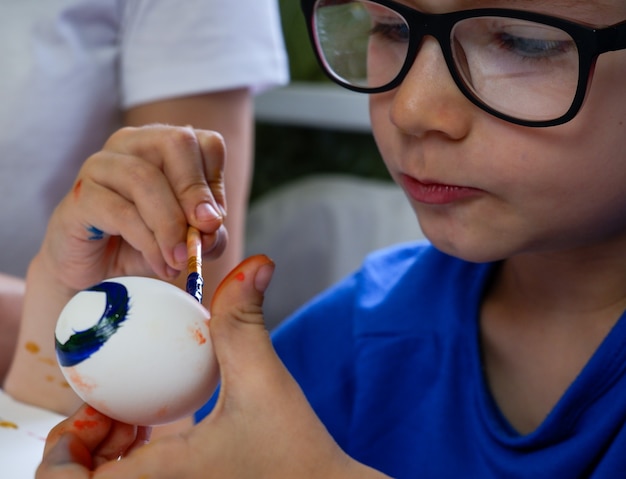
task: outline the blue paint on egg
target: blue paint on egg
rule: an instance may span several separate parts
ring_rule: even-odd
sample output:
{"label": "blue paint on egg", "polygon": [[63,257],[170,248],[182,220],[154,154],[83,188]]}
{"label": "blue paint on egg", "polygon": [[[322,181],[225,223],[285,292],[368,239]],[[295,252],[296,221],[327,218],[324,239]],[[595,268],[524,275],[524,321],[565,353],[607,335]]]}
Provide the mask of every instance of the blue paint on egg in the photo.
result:
{"label": "blue paint on egg", "polygon": [[129,297],[127,288],[122,284],[108,281],[98,284],[85,291],[105,292],[106,296],[106,305],[105,310],[96,325],[84,331],[75,331],[66,342],[62,344],[55,336],[55,344],[58,360],[61,366],[66,367],[74,366],[89,358],[108,341],[128,318],[129,306]]}

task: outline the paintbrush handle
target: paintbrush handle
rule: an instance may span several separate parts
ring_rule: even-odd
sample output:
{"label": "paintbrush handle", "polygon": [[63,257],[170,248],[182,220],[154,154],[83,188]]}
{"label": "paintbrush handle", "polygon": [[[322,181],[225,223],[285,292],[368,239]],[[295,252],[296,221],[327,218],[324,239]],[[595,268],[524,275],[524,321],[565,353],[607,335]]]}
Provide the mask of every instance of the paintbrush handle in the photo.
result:
{"label": "paintbrush handle", "polygon": [[195,227],[189,226],[187,235],[188,269],[188,273],[186,289],[188,293],[195,297],[200,302],[202,302],[202,288],[204,283],[202,276],[202,246],[200,232]]}

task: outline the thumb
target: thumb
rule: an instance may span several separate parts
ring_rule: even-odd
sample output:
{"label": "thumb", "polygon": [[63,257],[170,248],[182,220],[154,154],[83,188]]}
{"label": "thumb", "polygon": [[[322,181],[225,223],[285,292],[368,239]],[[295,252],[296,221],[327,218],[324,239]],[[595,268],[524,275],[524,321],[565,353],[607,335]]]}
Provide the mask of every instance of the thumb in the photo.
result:
{"label": "thumb", "polygon": [[268,364],[276,361],[280,363],[274,351],[263,319],[262,308],[265,291],[269,285],[274,269],[274,263],[266,255],[256,255],[245,260],[228,274],[216,290],[210,308],[211,312],[210,329],[211,338],[220,369],[222,394],[229,389],[230,377],[241,376],[251,377],[252,371],[271,371],[276,365]]}

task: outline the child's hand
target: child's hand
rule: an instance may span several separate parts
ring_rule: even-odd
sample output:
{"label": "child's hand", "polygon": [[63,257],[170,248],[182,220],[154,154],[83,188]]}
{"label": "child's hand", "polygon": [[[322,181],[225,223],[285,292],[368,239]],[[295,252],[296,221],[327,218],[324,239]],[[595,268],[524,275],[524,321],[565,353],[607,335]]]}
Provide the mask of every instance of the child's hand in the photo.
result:
{"label": "child's hand", "polygon": [[[215,477],[222,479],[251,477],[262,478],[381,478],[385,476],[353,461],[337,445],[313,412],[300,389],[274,352],[262,319],[262,299],[273,270],[273,263],[263,255],[247,259],[229,275],[219,287],[212,305],[211,336],[220,366],[222,379],[220,396],[214,411],[197,426],[179,436],[166,437],[138,449],[120,461],[110,462],[97,469],[95,478],[137,477],[194,479]],[[76,467],[76,461],[67,454],[54,453],[56,449],[68,450],[66,443],[53,447],[55,438],[49,438],[46,458],[39,469],[38,479],[52,479],[54,471]],[[85,471],[81,477],[89,477]]]}
{"label": "child's hand", "polygon": [[83,405],[75,414],[52,429],[48,436],[44,453],[44,460],[36,477],[67,479],[78,479],[90,477],[90,472],[99,466],[108,462],[117,460],[148,441],[150,433],[150,428],[133,426],[114,421],[98,412],[89,406]]}
{"label": "child's hand", "polygon": [[192,224],[203,233],[203,252],[215,256],[221,254],[226,242],[226,233],[222,225],[225,208],[223,173],[225,149],[221,136],[208,131],[158,125],[137,128],[125,128],[112,135],[101,150],[86,161],[79,172],[72,191],[61,202],[52,216],[40,255],[47,271],[65,286],[75,290],[83,289],[108,277],[123,275],[156,275],[164,279],[172,279],[186,266],[187,252],[185,245],[187,226]]}

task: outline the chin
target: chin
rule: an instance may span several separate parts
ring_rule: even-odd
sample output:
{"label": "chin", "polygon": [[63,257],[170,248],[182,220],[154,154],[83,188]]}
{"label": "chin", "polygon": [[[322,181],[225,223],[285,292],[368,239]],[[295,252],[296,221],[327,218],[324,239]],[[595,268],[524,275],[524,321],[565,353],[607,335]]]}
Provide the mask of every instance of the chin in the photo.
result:
{"label": "chin", "polygon": [[425,235],[432,245],[440,251],[451,256],[473,263],[486,263],[498,261],[508,258],[514,254],[508,249],[502,248],[502,242],[495,246],[493,241],[484,241],[474,238],[465,237],[459,240],[458,235],[454,238],[446,237],[439,237],[425,233]]}

